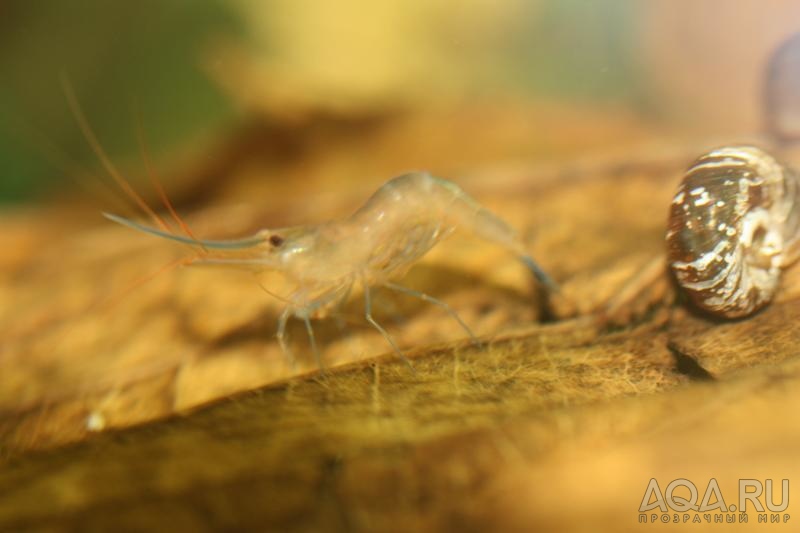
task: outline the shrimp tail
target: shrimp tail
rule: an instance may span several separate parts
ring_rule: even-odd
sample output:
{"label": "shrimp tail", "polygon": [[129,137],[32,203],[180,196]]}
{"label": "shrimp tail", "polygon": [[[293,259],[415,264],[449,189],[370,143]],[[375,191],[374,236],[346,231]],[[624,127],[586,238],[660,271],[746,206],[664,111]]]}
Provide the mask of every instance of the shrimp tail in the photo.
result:
{"label": "shrimp tail", "polygon": [[527,255],[523,255],[519,258],[525,266],[529,269],[540,283],[552,293],[556,293],[560,292],[560,287],[533,259],[533,258]]}
{"label": "shrimp tail", "polygon": [[266,238],[261,236],[254,236],[242,239],[224,240],[208,240],[196,239],[173,234],[140,224],[129,219],[116,215],[108,213],[103,213],[104,217],[117,223],[136,230],[167,239],[191,245],[199,246],[212,249],[222,249],[231,250],[251,248],[259,245],[265,242]]}

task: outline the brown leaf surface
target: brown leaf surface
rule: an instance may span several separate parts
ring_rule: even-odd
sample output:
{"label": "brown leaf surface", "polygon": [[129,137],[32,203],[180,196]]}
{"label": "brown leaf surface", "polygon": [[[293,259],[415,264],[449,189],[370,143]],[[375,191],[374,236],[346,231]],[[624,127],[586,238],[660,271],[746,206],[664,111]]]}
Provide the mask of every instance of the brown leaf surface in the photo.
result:
{"label": "brown leaf surface", "polygon": [[[280,304],[264,294],[251,274],[212,269],[178,269],[124,293],[125,286],[180,256],[180,249],[108,224],[90,227],[68,207],[32,209],[3,215],[4,239],[0,261],[0,320],[3,330],[0,383],[0,529],[107,529],[123,521],[139,529],[202,530],[229,527],[291,531],[319,530],[430,531],[562,529],[581,532],[603,522],[612,531],[635,530],[646,483],[685,477],[702,489],[715,476],[726,495],[734,495],[739,477],[796,479],[797,426],[791,423],[797,402],[794,319],[800,312],[791,271],[780,300],[751,319],[723,323],[670,304],[674,295],[661,263],[666,208],[681,171],[697,150],[665,142],[641,143],[646,128],[615,113],[584,113],[577,122],[556,111],[515,107],[451,112],[449,118],[407,115],[374,118],[365,129],[332,119],[326,132],[298,126],[296,152],[259,158],[256,144],[228,163],[231,180],[217,185],[188,219],[196,233],[209,237],[242,233],[261,225],[288,225],[345,215],[404,163],[424,162],[439,175],[452,177],[485,205],[522,230],[533,254],[562,285],[563,293],[548,306],[521,266],[492,246],[461,236],[442,244],[410,272],[406,284],[447,301],[482,338],[479,347],[465,342],[460,327],[438,308],[380,293],[380,317],[414,363],[414,372],[387,352],[384,339],[363,324],[358,297],[346,307],[344,328],[329,319],[315,325],[328,375],[320,377],[300,326],[290,330],[299,361],[298,369],[289,367],[272,338]],[[479,122],[471,149],[450,135]],[[279,294],[282,281],[271,275],[262,281]],[[138,427],[88,436],[92,432],[147,423]],[[376,176],[374,181],[355,182],[358,172]]]}

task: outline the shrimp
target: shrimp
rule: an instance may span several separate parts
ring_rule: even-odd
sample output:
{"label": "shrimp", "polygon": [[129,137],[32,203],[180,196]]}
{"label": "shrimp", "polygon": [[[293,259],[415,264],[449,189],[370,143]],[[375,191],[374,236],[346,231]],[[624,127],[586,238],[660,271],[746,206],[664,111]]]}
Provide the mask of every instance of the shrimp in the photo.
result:
{"label": "shrimp", "polygon": [[394,339],[373,317],[371,288],[382,287],[412,296],[442,308],[454,319],[473,341],[477,342],[475,335],[452,308],[441,300],[395,283],[418,260],[439,242],[457,229],[465,230],[480,238],[498,244],[518,257],[548,291],[557,292],[559,287],[539,266],[527,252],[517,232],[501,219],[480,205],[455,184],[425,172],[413,172],[391,179],[376,191],[363,206],[348,218],[316,225],[261,230],[248,237],[231,240],[202,240],[147,226],[117,215],[104,213],[108,219],[133,229],[202,249],[206,254],[190,260],[189,264],[217,264],[253,267],[258,270],[272,270],[282,272],[296,288],[284,299],[286,306],[278,318],[277,341],[292,365],[295,361],[289,347],[286,330],[288,320],[293,317],[304,322],[312,350],[321,369],[321,361],[310,319],[324,317],[349,297],[355,284],[362,286],[366,321],[379,332],[402,360],[408,361]]}
{"label": "shrimp", "polygon": [[141,198],[113,164],[88,122],[66,76],[62,75],[62,85],[70,108],[85,138],[114,182],[159,228],[147,226],[115,214],[103,213],[110,220],[138,231],[186,244],[199,251],[198,255],[172,264],[167,268],[180,264],[213,264],[252,268],[258,271],[274,270],[283,273],[295,288],[287,298],[277,297],[287,304],[279,316],[276,336],[282,351],[293,366],[295,361],[288,344],[286,331],[288,320],[292,317],[303,320],[318,367],[323,368],[311,322],[311,318],[323,318],[348,299],[353,285],[360,284],[363,289],[366,321],[380,333],[398,356],[410,365],[397,343],[372,315],[371,287],[380,286],[415,297],[444,309],[476,344],[477,339],[472,331],[448,304],[431,296],[392,282],[407,272],[410,267],[440,241],[459,228],[499,245],[516,255],[550,293],[559,292],[558,286],[528,254],[516,231],[465,193],[458,185],[425,172],[413,172],[391,179],[376,191],[361,208],[348,218],[316,225],[260,230],[251,236],[233,240],[212,240],[198,239],[176,212],[152,170],[140,125],[138,135],[146,167],[164,205],[185,235],[174,234],[167,223]]}

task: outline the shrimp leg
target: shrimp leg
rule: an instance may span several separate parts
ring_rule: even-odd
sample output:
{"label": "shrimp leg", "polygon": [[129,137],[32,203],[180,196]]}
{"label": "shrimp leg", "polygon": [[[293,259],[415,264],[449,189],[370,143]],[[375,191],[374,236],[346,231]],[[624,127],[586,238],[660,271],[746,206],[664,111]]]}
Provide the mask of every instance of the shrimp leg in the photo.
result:
{"label": "shrimp leg", "polygon": [[279,345],[292,369],[296,369],[296,361],[288,345],[286,337],[286,329],[287,323],[292,311],[292,307],[287,306],[281,314],[278,321],[277,337]]}
{"label": "shrimp leg", "polygon": [[413,366],[397,345],[393,339],[385,329],[373,318],[372,313],[371,297],[369,287],[368,285],[364,284],[365,310],[365,317],[368,323],[380,332],[385,339],[391,346],[397,355],[413,370]]}
{"label": "shrimp leg", "polygon": [[353,282],[351,281],[348,285],[340,299],[336,305],[335,309],[333,314],[335,319],[336,325],[340,332],[344,330],[345,326],[345,322],[342,316],[342,312],[346,302],[348,301],[353,287]]}
{"label": "shrimp leg", "polygon": [[391,282],[387,282],[383,285],[392,290],[406,294],[420,299],[424,301],[438,306],[445,310],[462,328],[468,335],[470,337],[473,344],[479,344],[478,340],[470,328],[463,321],[453,309],[446,303],[436,298],[416,290],[410,289]]}
{"label": "shrimp leg", "polygon": [[309,339],[314,356],[321,373],[323,375],[325,374],[325,370],[322,361],[320,353],[318,349],[315,337],[309,318],[306,314],[303,318]]}

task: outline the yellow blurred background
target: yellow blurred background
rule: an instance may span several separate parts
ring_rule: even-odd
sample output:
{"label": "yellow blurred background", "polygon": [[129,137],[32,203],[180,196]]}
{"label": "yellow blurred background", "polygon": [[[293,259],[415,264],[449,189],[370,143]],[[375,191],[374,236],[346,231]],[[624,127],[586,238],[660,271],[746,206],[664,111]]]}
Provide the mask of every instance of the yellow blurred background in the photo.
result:
{"label": "yellow blurred background", "polygon": [[[21,202],[72,186],[66,176],[97,163],[71,117],[59,79],[67,76],[104,144],[121,165],[141,166],[134,125],[140,119],[157,160],[188,152],[205,140],[222,137],[254,117],[281,130],[308,128],[324,117],[339,120],[469,108],[475,105],[509,109],[531,102],[565,112],[564,121],[579,121],[583,109],[606,109],[626,120],[632,116],[672,135],[707,135],[717,138],[757,132],[762,128],[761,91],[767,56],[784,38],[800,28],[800,4],[789,0],[760,1],[622,0],[524,0],[455,2],[451,0],[340,1],[238,0],[107,2],[101,0],[28,2],[17,0],[0,5],[0,202]],[[462,135],[467,146],[471,130],[453,131],[455,146]],[[529,154],[536,156],[543,151],[533,146]],[[424,158],[408,165],[426,165]]]}

